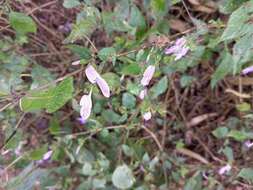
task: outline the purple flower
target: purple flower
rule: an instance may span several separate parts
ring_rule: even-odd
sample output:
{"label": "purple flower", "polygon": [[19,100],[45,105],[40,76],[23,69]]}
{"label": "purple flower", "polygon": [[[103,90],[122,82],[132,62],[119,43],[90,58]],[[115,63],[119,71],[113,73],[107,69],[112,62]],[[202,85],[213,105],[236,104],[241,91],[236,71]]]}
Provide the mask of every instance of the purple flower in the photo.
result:
{"label": "purple flower", "polygon": [[249,140],[247,140],[244,144],[247,148],[251,148],[253,146],[253,142],[252,142]]}
{"label": "purple flower", "polygon": [[220,175],[223,175],[229,172],[232,168],[228,163],[227,165],[220,168],[218,172]]}
{"label": "purple flower", "polygon": [[80,124],[83,125],[87,122],[86,121],[84,118],[80,117],[78,117],[77,120],[77,122],[78,120]]}
{"label": "purple flower", "polygon": [[89,65],[88,65],[85,71],[85,73],[89,81],[93,84],[97,83],[96,82],[96,80],[99,76],[100,78],[100,76],[93,66]]}
{"label": "purple flower", "polygon": [[250,66],[242,70],[242,74],[246,75],[247,74],[253,72],[253,65],[251,66]]}
{"label": "purple flower", "polygon": [[151,65],[147,67],[143,74],[143,76],[141,80],[141,83],[143,87],[148,86],[149,83],[153,76],[155,72],[155,66]]}
{"label": "purple flower", "polygon": [[141,90],[141,92],[140,92],[138,97],[142,100],[144,99],[147,94],[147,88],[143,88],[145,89]]}
{"label": "purple flower", "polygon": [[96,80],[96,82],[102,93],[105,97],[109,98],[110,96],[110,90],[109,86],[105,80],[101,77],[98,77]]}
{"label": "purple flower", "polygon": [[146,121],[150,120],[152,116],[151,112],[147,112],[143,114],[143,117],[145,121]]}
{"label": "purple flower", "polygon": [[89,117],[91,113],[92,107],[92,102],[91,95],[92,91],[89,91],[91,92],[87,95],[83,95],[80,101],[80,106],[81,106],[80,110],[80,114],[82,121],[86,121]]}
{"label": "purple flower", "polygon": [[100,89],[103,95],[108,98],[110,97],[110,89],[108,84],[99,74],[95,69],[93,66],[89,65],[88,65],[85,71],[85,73],[89,81],[93,84],[95,84],[96,83]]}
{"label": "purple flower", "polygon": [[49,160],[51,157],[53,153],[53,151],[51,150],[47,152],[43,155],[42,159],[38,160],[37,162],[38,164],[42,164],[48,161],[49,161]]}
{"label": "purple flower", "polygon": [[184,56],[186,55],[189,50],[189,48],[186,44],[187,41],[186,40],[183,36],[182,38],[176,40],[175,44],[174,45],[170,47],[165,49],[165,54],[170,55],[168,54],[173,54],[175,57],[175,61],[176,61],[180,59]]}

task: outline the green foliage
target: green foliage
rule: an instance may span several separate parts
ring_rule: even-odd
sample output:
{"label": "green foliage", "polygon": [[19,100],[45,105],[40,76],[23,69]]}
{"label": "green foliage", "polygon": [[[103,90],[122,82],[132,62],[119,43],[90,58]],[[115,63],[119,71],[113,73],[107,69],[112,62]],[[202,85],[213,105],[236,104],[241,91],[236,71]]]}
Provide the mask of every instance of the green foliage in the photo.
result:
{"label": "green foliage", "polygon": [[244,179],[245,180],[250,181],[248,182],[253,183],[253,169],[251,168],[243,168],[239,173],[237,176],[238,177],[240,177]]}
{"label": "green foliage", "polygon": [[22,13],[18,12],[12,12],[9,14],[9,18],[11,26],[15,29],[18,34],[24,35],[28,33],[36,33],[37,28],[35,23],[32,18]]}
{"label": "green foliage", "polygon": [[131,187],[134,184],[135,180],[131,170],[127,165],[120,165],[122,166],[118,166],[114,171],[112,177],[112,181],[114,185],[115,186],[120,189],[127,189]]}
{"label": "green foliage", "polygon": [[28,112],[43,109],[44,107],[48,113],[52,113],[56,111],[61,108],[64,104],[72,98],[73,92],[73,78],[67,78],[55,87],[53,87],[45,91],[36,92],[32,92],[28,95],[27,95],[20,100],[20,107],[23,111]]}

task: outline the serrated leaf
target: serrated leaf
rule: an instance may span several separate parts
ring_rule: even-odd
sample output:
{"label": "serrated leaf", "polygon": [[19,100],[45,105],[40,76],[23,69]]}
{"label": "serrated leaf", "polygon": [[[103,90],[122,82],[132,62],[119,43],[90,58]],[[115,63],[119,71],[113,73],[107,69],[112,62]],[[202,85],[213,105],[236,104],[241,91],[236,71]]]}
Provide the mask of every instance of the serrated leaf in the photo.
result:
{"label": "serrated leaf", "polygon": [[224,52],[224,54],[222,54],[223,59],[222,57],[220,64],[216,69],[213,75],[212,76],[211,83],[211,87],[214,88],[216,86],[217,82],[221,80],[227,75],[230,73],[232,73],[233,69],[233,63],[234,65],[232,55],[228,52]]}
{"label": "serrated leaf", "polygon": [[253,168],[243,168],[239,173],[237,176],[238,177],[240,177],[246,180],[251,183],[253,183]]}
{"label": "serrated leaf", "polygon": [[134,62],[135,63],[125,64],[124,65],[122,69],[122,74],[127,75],[137,75],[141,73],[141,68],[138,64]]}
{"label": "serrated leaf", "polygon": [[73,83],[73,78],[71,78],[73,77],[67,78],[58,85],[55,87],[51,88],[48,90],[41,92],[34,92],[24,97],[20,100],[20,107],[23,111],[28,112],[39,110],[45,108],[48,113],[51,113],[56,111],[62,107],[66,102],[72,98],[73,90],[74,92]]}
{"label": "serrated leaf", "polygon": [[79,0],[64,0],[63,5],[65,8],[73,8],[79,5],[80,5],[80,4]]}
{"label": "serrated leaf", "polygon": [[105,47],[107,48],[102,48],[98,53],[98,57],[103,61],[109,61],[113,63],[114,64],[115,64],[117,55],[116,52],[115,48],[111,47]]}
{"label": "serrated leaf", "polygon": [[164,77],[160,79],[158,83],[153,86],[150,90],[151,98],[154,99],[158,97],[158,96],[162,94],[167,90],[168,86],[168,80],[167,76],[164,76]]}
{"label": "serrated leaf", "polygon": [[64,43],[72,43],[76,41],[76,40],[83,39],[87,38],[97,27],[99,22],[100,22],[100,13],[97,8],[93,7],[86,7],[84,12],[79,13],[78,17],[77,15],[77,20],[73,27],[71,32],[69,36],[64,41]]}
{"label": "serrated leaf", "polygon": [[17,12],[11,12],[9,15],[9,19],[11,27],[15,29],[19,34],[24,35],[30,32],[32,33],[36,33],[37,29],[36,24],[31,17],[28,16],[23,13]]}
{"label": "serrated leaf", "polygon": [[136,99],[132,94],[128,93],[124,93],[122,97],[122,105],[127,108],[129,109],[133,109],[135,107],[136,103]]}
{"label": "serrated leaf", "polygon": [[236,140],[241,142],[242,141],[249,139],[253,139],[253,133],[242,131],[235,130],[231,130],[227,135],[227,137],[230,137]]}
{"label": "serrated leaf", "polygon": [[146,24],[145,19],[141,12],[136,5],[133,4],[131,8],[129,23],[132,26],[137,28],[137,27],[141,29],[145,29],[146,28]]}
{"label": "serrated leaf", "polygon": [[213,135],[217,138],[222,138],[226,137],[229,131],[227,127],[219,127],[213,131],[212,132]]}
{"label": "serrated leaf", "polygon": [[125,164],[121,166],[118,166],[114,171],[112,177],[112,181],[114,186],[120,189],[127,189],[133,186],[135,179],[130,168],[126,165]]}
{"label": "serrated leaf", "polygon": [[253,13],[253,2],[251,1],[249,1],[232,13],[227,24],[227,26],[221,37],[221,41],[229,40],[241,37],[246,34],[252,34],[253,32],[253,27],[252,23],[248,22],[252,13]]}
{"label": "serrated leaf", "polygon": [[151,3],[151,9],[154,15],[157,20],[161,20],[161,18],[162,18],[167,14],[169,5],[169,1],[167,0],[152,0]]}
{"label": "serrated leaf", "polygon": [[68,48],[73,52],[79,56],[81,60],[82,59],[89,60],[91,58],[91,54],[90,49],[87,48],[79,45],[72,44],[70,45],[65,46]]}

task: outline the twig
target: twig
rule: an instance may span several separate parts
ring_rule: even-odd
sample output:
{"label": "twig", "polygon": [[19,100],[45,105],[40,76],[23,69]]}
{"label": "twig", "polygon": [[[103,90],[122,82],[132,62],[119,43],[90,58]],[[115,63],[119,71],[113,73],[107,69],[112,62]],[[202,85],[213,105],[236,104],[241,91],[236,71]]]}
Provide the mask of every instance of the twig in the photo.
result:
{"label": "twig", "polygon": [[195,159],[205,164],[209,164],[209,163],[205,158],[198,154],[188,149],[184,148],[177,148],[176,150],[177,152],[185,155]]}
{"label": "twig", "polygon": [[150,130],[144,126],[142,124],[141,128],[145,130],[148,134],[150,134],[153,139],[157,145],[160,151],[162,152],[163,150],[163,148],[161,144],[154,133]]}

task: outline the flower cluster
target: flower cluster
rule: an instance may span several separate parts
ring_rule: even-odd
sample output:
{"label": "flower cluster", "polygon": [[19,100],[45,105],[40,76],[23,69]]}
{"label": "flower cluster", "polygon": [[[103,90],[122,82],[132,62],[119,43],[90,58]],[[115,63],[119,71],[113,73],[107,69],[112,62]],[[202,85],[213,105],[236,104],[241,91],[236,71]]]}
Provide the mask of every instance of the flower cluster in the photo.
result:
{"label": "flower cluster", "polygon": [[[155,66],[151,65],[147,67],[143,74],[143,76],[141,80],[141,84],[143,87],[143,91],[142,89],[139,95],[139,97],[142,101],[144,99],[147,94],[147,87],[149,84],[151,80],[152,79],[155,72]],[[150,111],[143,114],[143,116],[144,120],[147,121],[151,119],[152,115]]]}
{"label": "flower cluster", "polygon": [[177,39],[173,46],[170,47],[165,49],[165,54],[169,55],[171,54],[175,56],[175,61],[179,60],[180,59],[184,56],[186,55],[189,50],[189,48],[186,43],[187,42],[185,38],[183,37],[178,39]]}
{"label": "flower cluster", "polygon": [[[85,71],[86,76],[89,81],[93,84],[97,84],[103,95],[107,98],[111,97],[110,96],[110,89],[108,84],[107,83],[100,75],[95,69],[93,66],[89,65],[88,65]],[[81,97],[80,103],[79,103],[81,107],[80,110],[80,116],[81,116],[78,120],[83,124],[89,117],[91,113],[92,107],[92,101],[91,97],[92,93],[92,89],[87,96],[87,94],[86,94]]]}

